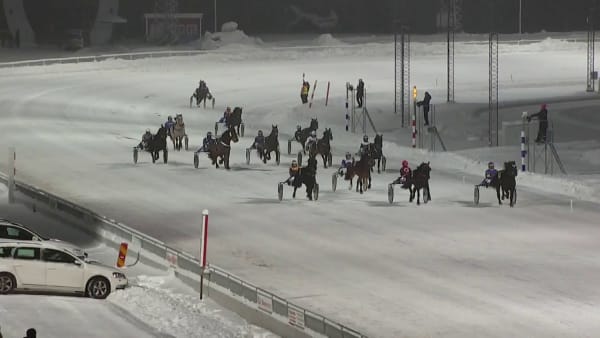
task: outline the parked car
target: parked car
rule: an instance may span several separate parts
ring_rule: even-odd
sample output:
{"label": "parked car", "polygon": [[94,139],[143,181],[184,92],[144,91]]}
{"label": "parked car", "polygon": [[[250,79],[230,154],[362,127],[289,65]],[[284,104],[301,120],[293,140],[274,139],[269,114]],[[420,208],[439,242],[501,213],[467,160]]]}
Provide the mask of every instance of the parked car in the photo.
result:
{"label": "parked car", "polygon": [[39,234],[22,224],[5,219],[0,219],[0,242],[11,241],[45,241],[54,243],[54,244],[70,251],[79,258],[84,259],[89,255],[82,249],[74,244],[56,239],[47,238]]}
{"label": "parked car", "polygon": [[0,294],[6,294],[17,290],[46,291],[59,292],[80,293],[92,298],[103,299],[116,289],[123,289],[129,284],[125,275],[116,269],[101,264],[80,259],[67,250],[48,242],[18,242],[0,242]]}

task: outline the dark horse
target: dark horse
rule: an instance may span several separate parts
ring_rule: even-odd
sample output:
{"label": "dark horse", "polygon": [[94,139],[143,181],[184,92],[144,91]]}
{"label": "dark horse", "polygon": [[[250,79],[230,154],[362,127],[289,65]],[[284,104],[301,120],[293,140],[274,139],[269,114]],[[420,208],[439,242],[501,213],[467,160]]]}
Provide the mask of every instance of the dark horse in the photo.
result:
{"label": "dark horse", "polygon": [[165,127],[161,125],[156,134],[152,136],[151,140],[148,143],[147,151],[150,152],[154,162],[159,159],[159,151],[166,151],[167,147],[167,131]]}
{"label": "dark horse", "polygon": [[[377,134],[374,139],[374,141],[372,149],[372,155],[373,160],[377,160],[377,172],[381,174],[380,165],[381,167],[381,162],[383,155],[382,149],[383,145],[383,138],[381,134]],[[374,166],[374,161],[373,164]]]}
{"label": "dark horse", "polygon": [[303,150],[304,154],[306,154],[305,147],[306,141],[312,131],[316,131],[318,128],[318,122],[317,118],[312,118],[311,121],[310,125],[308,128],[300,129],[302,130],[297,130],[294,135],[294,139],[302,145]]}
{"label": "dark horse", "polygon": [[356,187],[356,191],[362,193],[371,187],[371,169],[373,160],[368,153],[364,153],[360,160],[356,162],[350,167],[346,170],[345,180],[350,180],[350,190],[352,187],[352,180],[354,176],[358,176]]}
{"label": "dark horse", "polygon": [[321,155],[324,163],[324,168],[327,168],[329,159],[332,156],[331,151],[331,147],[330,142],[333,139],[331,130],[330,128],[326,128],[321,139],[318,139],[316,143],[309,149],[309,157],[315,157],[319,154]]}
{"label": "dark horse", "polygon": [[313,190],[315,186],[316,182],[317,161],[315,157],[309,157],[308,161],[307,166],[300,168],[300,171],[296,179],[292,183],[294,188],[293,195],[294,199],[296,195],[296,191],[303,183],[306,187],[307,198],[312,201]]}
{"label": "dark horse", "polygon": [[[229,160],[231,148],[231,141],[235,142],[239,142],[238,136],[234,127],[229,127],[217,140],[217,142],[210,145],[208,149],[208,157],[212,160],[212,164],[214,164],[218,169],[220,164],[224,163],[226,169],[230,169],[229,164]],[[219,160],[217,164],[218,158]]]}
{"label": "dark horse", "polygon": [[272,129],[270,134],[265,138],[265,144],[263,150],[262,158],[264,163],[268,163],[266,161],[271,159],[271,155],[270,155],[272,151],[278,152],[279,150],[278,131],[278,126],[276,125],[272,125]]}
{"label": "dark horse", "polygon": [[[499,191],[502,190],[502,200],[508,198],[510,202],[510,206],[513,207],[516,199],[515,197],[516,189],[516,178],[518,171],[515,161],[504,162],[504,169],[498,172],[498,184],[496,184],[497,194],[499,197]],[[499,199],[499,203],[502,204],[500,198]]]}
{"label": "dark horse", "polygon": [[414,201],[415,193],[417,194],[417,205],[420,205],[420,190],[426,187],[427,191],[427,200],[425,200],[425,195],[423,196],[424,202],[431,199],[429,186],[430,172],[431,170],[429,161],[428,163],[422,162],[412,173],[412,177],[408,178],[406,182],[402,186],[403,189],[409,189],[410,193],[410,202]]}
{"label": "dark horse", "polygon": [[240,127],[242,123],[242,108],[238,107],[235,107],[230,115],[227,120],[227,128],[231,128],[233,127],[238,129],[236,131],[239,136],[240,134]]}

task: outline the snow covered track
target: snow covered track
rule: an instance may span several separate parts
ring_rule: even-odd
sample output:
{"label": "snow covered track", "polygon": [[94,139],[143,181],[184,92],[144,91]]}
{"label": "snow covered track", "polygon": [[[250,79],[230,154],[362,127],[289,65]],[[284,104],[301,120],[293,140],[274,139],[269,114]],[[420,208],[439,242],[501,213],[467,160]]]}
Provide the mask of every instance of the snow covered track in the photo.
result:
{"label": "snow covered track", "polygon": [[[482,191],[480,207],[473,208],[473,185],[482,178],[470,175],[477,162],[466,163],[450,155],[433,155],[407,149],[409,133],[398,129],[398,118],[390,115],[393,83],[391,45],[368,44],[357,53],[326,49],[309,53],[242,49],[230,53],[131,61],[111,60],[102,63],[9,69],[0,80],[0,106],[7,116],[0,128],[4,142],[17,146],[18,177],[159,239],[171,247],[198,255],[200,210],[211,210],[209,260],[245,279],[372,336],[392,337],[407,336],[579,336],[600,330],[600,297],[594,287],[600,280],[597,248],[600,244],[597,205],[576,202],[574,212],[570,212],[568,196],[517,186],[519,199],[515,208],[499,207],[491,191]],[[389,173],[374,175],[373,188],[362,196],[345,190],[341,181],[335,193],[327,189],[334,169],[319,169],[317,178],[322,187],[318,202],[305,201],[301,190],[294,202],[287,191],[283,202],[277,202],[276,184],[287,177],[286,166],[245,164],[245,150],[252,142],[248,136],[232,147],[232,171],[215,170],[203,155],[198,170],[193,167],[192,152],[169,152],[169,164],[131,163],[131,150],[147,127],[154,129],[170,114],[184,113],[192,150],[220,116],[225,105],[243,106],[247,136],[278,123],[283,143],[298,123],[305,127],[312,116],[319,118],[320,130],[332,126],[334,163],[347,151],[356,152],[361,137],[344,132],[343,83],[363,77],[369,90],[369,113],[384,132],[384,153],[388,159]],[[543,46],[517,46],[503,58],[507,63],[502,69],[515,75],[500,78],[503,95],[516,99],[573,94],[581,90],[579,59],[585,48],[576,44],[539,56]],[[431,201],[427,206],[412,206],[400,190],[392,207],[387,201],[387,186],[395,177],[401,159],[408,159],[413,167],[421,161],[432,160]],[[484,43],[459,50],[456,72],[470,75],[457,80],[456,96],[459,101],[476,102],[487,100],[487,47]],[[429,52],[442,46],[434,44],[415,47],[414,72],[420,88],[428,88],[434,99],[443,97],[443,89],[434,85],[445,69],[444,55]],[[325,109],[319,96],[312,111],[298,106],[299,74],[309,69],[308,79],[333,82],[329,108]],[[188,96],[199,78],[205,79],[219,100],[218,110],[188,109]],[[452,132],[464,137],[467,132],[460,119]],[[480,149],[481,158],[503,155]],[[0,163],[5,164],[5,149],[0,148]],[[284,154],[282,164],[293,158]]]}

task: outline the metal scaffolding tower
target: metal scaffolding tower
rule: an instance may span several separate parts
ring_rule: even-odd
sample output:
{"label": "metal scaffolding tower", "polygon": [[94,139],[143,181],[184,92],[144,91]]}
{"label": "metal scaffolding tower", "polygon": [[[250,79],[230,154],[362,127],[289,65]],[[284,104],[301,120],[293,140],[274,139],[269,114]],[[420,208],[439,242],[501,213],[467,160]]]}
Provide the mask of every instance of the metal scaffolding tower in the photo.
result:
{"label": "metal scaffolding tower", "polygon": [[394,38],[395,44],[394,60],[395,66],[395,113],[401,112],[401,123],[402,127],[405,127],[405,117],[410,116],[410,102],[411,98],[410,77],[410,38],[408,26],[395,22],[395,28]]}
{"label": "metal scaffolding tower", "polygon": [[455,11],[456,7],[456,0],[447,0],[447,30],[447,102],[451,103],[455,102],[454,95],[454,51],[455,41],[456,19]]}
{"label": "metal scaffolding tower", "polygon": [[490,33],[489,36],[489,146],[499,146],[499,127],[498,104],[498,33]]}
{"label": "metal scaffolding tower", "polygon": [[595,81],[597,78],[597,74],[594,69],[595,49],[595,39],[594,16],[595,8],[591,8],[588,15],[587,20],[588,27],[587,42],[587,91],[591,92],[595,91]]}

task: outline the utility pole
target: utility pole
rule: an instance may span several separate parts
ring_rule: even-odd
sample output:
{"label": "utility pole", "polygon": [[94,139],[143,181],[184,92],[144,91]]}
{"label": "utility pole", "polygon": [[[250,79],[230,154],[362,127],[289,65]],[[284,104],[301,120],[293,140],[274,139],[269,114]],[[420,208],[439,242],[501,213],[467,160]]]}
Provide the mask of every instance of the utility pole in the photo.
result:
{"label": "utility pole", "polygon": [[212,33],[216,33],[217,31],[217,0],[214,0],[214,32]]}
{"label": "utility pole", "polygon": [[519,0],[519,34],[522,34],[522,0]]}

